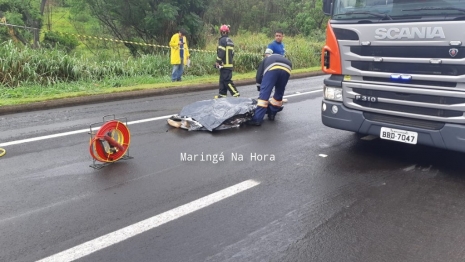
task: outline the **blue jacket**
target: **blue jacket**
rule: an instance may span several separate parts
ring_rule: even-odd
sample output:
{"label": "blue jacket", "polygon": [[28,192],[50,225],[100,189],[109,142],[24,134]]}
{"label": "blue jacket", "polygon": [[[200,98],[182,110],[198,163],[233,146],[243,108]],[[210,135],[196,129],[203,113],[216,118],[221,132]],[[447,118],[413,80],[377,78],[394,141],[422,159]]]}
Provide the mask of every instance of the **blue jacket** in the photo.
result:
{"label": "blue jacket", "polygon": [[292,68],[292,62],[286,58],[280,55],[277,55],[273,54],[263,59],[259,65],[259,67],[256,74],[256,82],[257,86],[261,84],[264,76],[268,71],[275,70],[283,70],[289,73],[290,75]]}
{"label": "blue jacket", "polygon": [[273,50],[273,54],[279,54],[284,56],[285,54],[285,48],[284,43],[281,42],[281,43],[276,42],[276,40],[269,44],[267,48]]}

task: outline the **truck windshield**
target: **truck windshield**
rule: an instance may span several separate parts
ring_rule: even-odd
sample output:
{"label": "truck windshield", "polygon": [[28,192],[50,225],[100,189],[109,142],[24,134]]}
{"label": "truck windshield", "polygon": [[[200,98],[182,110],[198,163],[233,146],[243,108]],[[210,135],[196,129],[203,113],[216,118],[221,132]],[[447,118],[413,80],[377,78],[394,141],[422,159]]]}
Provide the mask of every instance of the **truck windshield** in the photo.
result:
{"label": "truck windshield", "polygon": [[333,20],[398,20],[407,19],[411,20],[420,19],[448,20],[460,17],[461,19],[465,19],[465,1],[461,0],[334,0]]}

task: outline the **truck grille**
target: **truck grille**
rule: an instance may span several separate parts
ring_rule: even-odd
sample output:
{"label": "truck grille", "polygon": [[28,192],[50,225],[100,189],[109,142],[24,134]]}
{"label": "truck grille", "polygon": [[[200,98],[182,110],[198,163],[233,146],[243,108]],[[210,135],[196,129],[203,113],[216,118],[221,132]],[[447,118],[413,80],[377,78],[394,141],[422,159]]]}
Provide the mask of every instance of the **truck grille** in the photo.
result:
{"label": "truck grille", "polygon": [[[407,81],[409,85],[420,85],[427,86],[446,87],[454,88],[457,86],[457,82],[434,81],[418,80],[412,79],[414,80]],[[364,82],[365,81],[378,82],[388,83],[399,84],[399,82],[388,78],[374,77],[363,77]]]}
{"label": "truck grille", "polygon": [[419,58],[452,59],[458,59],[465,58],[465,47],[457,47],[458,52],[456,56],[452,58],[448,51],[452,48],[447,46],[440,46],[442,47],[434,46],[351,46],[350,51],[361,56],[374,56],[387,57],[410,58]]}
{"label": "truck grille", "polygon": [[354,88],[353,91],[361,95],[372,96],[380,98],[384,98],[398,100],[427,103],[434,104],[449,105],[460,104],[465,103],[465,98],[456,97],[438,96],[418,94],[399,93],[386,91],[375,90],[371,90],[359,88]]}
{"label": "truck grille", "polygon": [[[465,63],[458,63],[452,60],[465,59],[465,46],[427,46],[426,42],[419,46],[404,46],[408,43],[398,42],[399,46],[393,43],[392,46],[378,45],[363,45],[353,43],[343,46],[342,58],[348,72],[346,74],[354,76],[348,79],[344,78],[343,84],[344,94],[344,103],[347,107],[363,111],[366,118],[374,121],[436,130],[442,128],[445,122],[449,123],[464,124],[465,120],[465,93],[457,93],[463,90],[457,81],[465,74]],[[410,80],[392,79],[394,74],[411,76]],[[356,100],[354,95],[366,96],[367,101]],[[352,55],[348,57],[343,57],[349,50]],[[374,61],[374,58],[385,58],[379,62]],[[363,59],[356,59],[353,54],[363,57]],[[413,58],[409,59],[386,59],[388,58]]]}
{"label": "truck grille", "polygon": [[442,117],[456,117],[463,116],[463,112],[459,111],[451,110],[447,110],[431,108],[420,107],[403,105],[394,104],[378,102],[377,103],[358,101],[354,101],[354,105],[355,104],[362,106],[366,108],[371,108],[390,111],[394,111],[414,114],[423,115]]}
{"label": "truck grille", "polygon": [[364,112],[364,117],[369,120],[382,123],[388,123],[402,126],[406,126],[419,128],[433,130],[439,130],[444,127],[445,123],[441,122],[423,120],[394,116],[380,114],[367,112]]}
{"label": "truck grille", "polygon": [[[417,102],[434,105],[448,105],[465,104],[465,98],[446,96],[440,96],[394,92],[371,89],[357,88],[352,88],[353,92],[365,96],[389,99],[399,101]],[[401,105],[392,103],[374,102],[368,102],[356,100],[353,100],[353,103],[363,107],[383,110],[401,112],[414,114],[441,117],[459,117],[464,115],[464,112],[455,110],[449,110],[406,105]]]}
{"label": "truck grille", "polygon": [[458,65],[436,64],[407,63],[390,63],[384,62],[380,63],[378,62],[356,61],[351,62],[352,67],[356,68],[363,71],[381,72],[388,73],[411,74],[438,75],[450,76],[454,76],[465,75],[465,65]]}

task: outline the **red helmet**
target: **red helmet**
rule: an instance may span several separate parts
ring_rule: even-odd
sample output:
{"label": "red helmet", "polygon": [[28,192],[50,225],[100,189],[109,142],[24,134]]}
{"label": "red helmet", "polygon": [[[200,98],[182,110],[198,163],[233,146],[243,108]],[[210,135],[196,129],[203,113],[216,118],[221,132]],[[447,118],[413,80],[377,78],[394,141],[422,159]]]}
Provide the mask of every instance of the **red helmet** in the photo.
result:
{"label": "red helmet", "polygon": [[230,30],[228,25],[221,25],[220,30],[222,32],[229,32]]}

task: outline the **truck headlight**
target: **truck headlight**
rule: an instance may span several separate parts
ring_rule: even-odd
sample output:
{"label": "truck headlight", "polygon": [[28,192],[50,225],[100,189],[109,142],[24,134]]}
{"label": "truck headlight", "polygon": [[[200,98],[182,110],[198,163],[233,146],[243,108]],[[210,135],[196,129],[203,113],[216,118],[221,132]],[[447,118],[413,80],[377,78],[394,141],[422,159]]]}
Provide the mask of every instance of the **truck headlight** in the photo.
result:
{"label": "truck headlight", "polygon": [[339,101],[343,101],[342,96],[342,88],[336,87],[332,87],[324,86],[324,98],[328,100]]}

